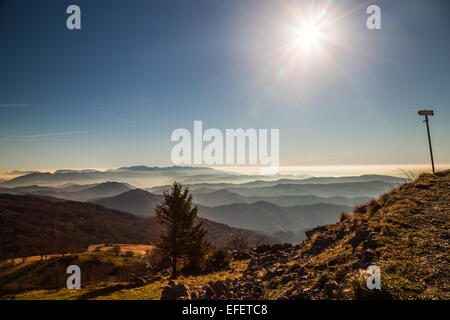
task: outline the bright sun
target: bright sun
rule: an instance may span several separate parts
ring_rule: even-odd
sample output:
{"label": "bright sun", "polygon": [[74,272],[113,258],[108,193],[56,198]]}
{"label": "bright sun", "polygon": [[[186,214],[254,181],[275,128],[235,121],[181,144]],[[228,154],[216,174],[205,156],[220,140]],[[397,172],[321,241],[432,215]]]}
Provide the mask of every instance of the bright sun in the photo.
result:
{"label": "bright sun", "polygon": [[296,7],[288,8],[289,14],[280,24],[280,45],[277,49],[280,59],[279,65],[277,71],[277,78],[281,79],[286,77],[296,69],[301,70],[304,75],[313,64],[324,66],[331,61],[328,52],[328,44],[340,45],[336,36],[338,33],[335,24],[340,18],[328,8],[332,0],[328,0],[326,6],[321,8],[317,7]]}
{"label": "bright sun", "polygon": [[316,45],[320,38],[320,32],[318,26],[317,26],[313,24],[306,24],[301,27],[298,32],[297,40],[297,44],[302,46],[306,48],[311,48],[311,47]]}

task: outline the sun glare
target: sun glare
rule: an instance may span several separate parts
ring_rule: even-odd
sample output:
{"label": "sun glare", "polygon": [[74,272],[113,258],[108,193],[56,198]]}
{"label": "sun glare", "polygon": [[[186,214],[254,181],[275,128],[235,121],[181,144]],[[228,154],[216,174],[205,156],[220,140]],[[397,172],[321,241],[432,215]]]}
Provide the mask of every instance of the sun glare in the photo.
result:
{"label": "sun glare", "polygon": [[318,71],[332,68],[333,58],[331,54],[331,47],[347,47],[346,43],[342,41],[343,37],[343,31],[342,26],[338,23],[348,12],[342,12],[342,8],[337,9],[330,7],[334,0],[327,0],[325,5],[322,7],[312,5],[310,6],[287,6],[287,13],[284,18],[279,24],[280,28],[280,46],[276,48],[276,52],[279,58],[279,62],[276,75],[278,79],[286,78],[290,75],[299,75],[307,77],[307,72],[320,72]]}
{"label": "sun glare", "polygon": [[317,26],[313,24],[306,24],[299,29],[297,39],[298,45],[305,46],[303,47],[309,48],[315,45],[316,45],[320,38],[320,32],[318,26]]}

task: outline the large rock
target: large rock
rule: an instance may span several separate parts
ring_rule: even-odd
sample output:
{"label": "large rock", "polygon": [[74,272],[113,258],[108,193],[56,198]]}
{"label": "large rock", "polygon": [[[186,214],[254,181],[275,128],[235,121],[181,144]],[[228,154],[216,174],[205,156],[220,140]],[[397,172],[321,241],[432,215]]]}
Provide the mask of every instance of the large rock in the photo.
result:
{"label": "large rock", "polygon": [[328,298],[332,298],[334,296],[335,292],[339,287],[338,283],[336,281],[332,280],[327,282],[324,284],[324,291]]}
{"label": "large rock", "polygon": [[226,295],[229,290],[228,285],[223,281],[220,280],[215,282],[210,282],[208,283],[211,288],[213,291],[216,297],[219,297],[223,295]]}
{"label": "large rock", "polygon": [[161,300],[164,300],[191,299],[191,293],[189,287],[184,284],[178,283],[172,280],[168,282],[168,285],[163,289],[162,293]]}
{"label": "large rock", "polygon": [[250,259],[254,256],[253,255],[249,249],[238,249],[240,250],[235,250],[231,253],[234,260],[245,260]]}

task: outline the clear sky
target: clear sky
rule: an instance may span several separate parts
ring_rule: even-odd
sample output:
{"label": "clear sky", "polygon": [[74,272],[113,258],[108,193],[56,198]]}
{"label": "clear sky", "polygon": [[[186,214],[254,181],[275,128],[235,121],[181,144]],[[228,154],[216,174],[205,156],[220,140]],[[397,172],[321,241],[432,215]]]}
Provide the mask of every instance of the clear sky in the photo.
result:
{"label": "clear sky", "polygon": [[[46,1],[0,0],[0,170],[54,168],[113,168],[126,165],[170,165],[171,133],[176,128],[193,129],[193,120],[202,120],[205,128],[280,128],[280,163],[286,165],[367,165],[416,164],[429,162],[425,127],[417,113],[420,106],[433,107],[436,115],[430,119],[436,163],[450,163],[450,1],[432,0],[350,1],[201,0],[121,1],[112,0],[66,1]],[[315,20],[318,34],[308,48],[293,48],[297,36],[292,31],[310,19]],[[66,28],[66,7],[74,3],[81,7],[81,30],[71,31]],[[372,3],[381,7],[381,30],[368,30],[366,9]]]}

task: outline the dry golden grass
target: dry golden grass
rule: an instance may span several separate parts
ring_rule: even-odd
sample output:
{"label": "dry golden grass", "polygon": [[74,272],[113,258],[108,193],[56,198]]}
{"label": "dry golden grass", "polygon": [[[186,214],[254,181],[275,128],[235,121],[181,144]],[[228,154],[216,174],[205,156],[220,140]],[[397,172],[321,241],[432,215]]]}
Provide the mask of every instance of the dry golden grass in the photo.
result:
{"label": "dry golden grass", "polygon": [[98,248],[101,251],[107,251],[111,250],[114,246],[119,246],[120,250],[120,254],[124,254],[127,252],[133,252],[133,254],[139,256],[143,257],[147,255],[147,253],[150,253],[156,249],[156,247],[152,245],[129,244],[119,244],[117,245],[103,246]]}

